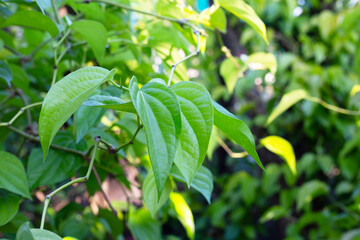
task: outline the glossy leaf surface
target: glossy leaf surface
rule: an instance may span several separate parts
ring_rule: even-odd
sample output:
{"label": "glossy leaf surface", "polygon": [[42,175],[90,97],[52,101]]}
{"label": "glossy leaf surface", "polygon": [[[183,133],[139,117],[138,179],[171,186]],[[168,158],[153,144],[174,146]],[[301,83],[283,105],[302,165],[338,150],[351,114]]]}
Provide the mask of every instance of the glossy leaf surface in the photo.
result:
{"label": "glossy leaf surface", "polygon": [[18,210],[20,202],[20,197],[13,195],[8,194],[4,195],[0,195],[0,226],[4,225],[10,221],[16,214]]}
{"label": "glossy leaf surface", "polygon": [[[211,200],[211,196],[213,189],[213,179],[212,174],[209,169],[203,166],[201,166],[195,175],[192,182],[191,183],[191,187],[195,189],[203,195],[209,204],[210,204]],[[172,176],[177,180],[181,181],[185,183],[186,183],[186,181],[184,177],[176,166],[175,165],[171,168],[170,175]]]}
{"label": "glossy leaf surface", "polygon": [[176,154],[175,163],[186,180],[189,187],[193,178],[200,167],[205,157],[207,150],[212,130],[213,122],[213,109],[210,95],[202,85],[194,82],[179,82],[171,87],[177,96],[181,107],[181,120],[182,126],[179,147]]}
{"label": "glossy leaf surface", "polygon": [[39,12],[35,11],[19,11],[12,15],[1,25],[0,26],[3,27],[12,26],[16,25],[17,26],[28,27],[40,30],[49,32],[50,33],[52,37],[56,37],[58,35],[59,31],[57,27],[53,21],[48,17]]}
{"label": "glossy leaf surface", "polygon": [[160,79],[154,79],[139,89],[137,80],[134,76],[130,82],[129,88],[132,101],[143,124],[147,138],[147,143],[150,159],[152,166],[159,195],[161,195],[163,189],[169,172],[175,157],[175,154],[179,144],[181,129],[181,120],[180,105],[174,92],[166,86],[164,81]]}
{"label": "glossy leaf surface", "polygon": [[30,199],[31,198],[28,187],[28,183],[26,177],[24,167],[19,159],[15,156],[7,152],[1,151],[0,152],[0,187],[9,191]]}
{"label": "glossy leaf surface", "polygon": [[45,160],[50,145],[55,135],[60,128],[66,121],[81,105],[99,85],[111,79],[115,75],[115,70],[109,71],[99,67],[86,67],[69,74],[52,87],[47,94],[43,102],[39,120],[39,134],[41,143],[43,150],[44,160]]}
{"label": "glossy leaf surface", "polygon": [[252,134],[250,130],[246,124],[241,120],[214,101],[213,100],[214,112],[214,122],[215,126],[221,130],[228,138],[234,141],[242,147],[256,162],[263,170],[265,170],[259,158],[255,148],[255,142]]}

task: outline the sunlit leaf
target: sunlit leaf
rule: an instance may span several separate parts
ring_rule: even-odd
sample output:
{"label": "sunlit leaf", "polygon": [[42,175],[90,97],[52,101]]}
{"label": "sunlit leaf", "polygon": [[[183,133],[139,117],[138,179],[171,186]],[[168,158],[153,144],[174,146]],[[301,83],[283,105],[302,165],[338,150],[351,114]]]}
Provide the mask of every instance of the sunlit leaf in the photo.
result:
{"label": "sunlit leaf", "polygon": [[255,70],[269,69],[273,74],[275,74],[277,70],[277,61],[275,56],[271,53],[260,52],[256,52],[256,53],[250,55],[247,60],[245,64]]}
{"label": "sunlit leaf", "polygon": [[267,44],[268,42],[266,34],[266,29],[265,25],[252,8],[242,0],[217,0],[221,7],[222,7],[247,23],[254,29],[255,29],[260,36],[264,39]]}
{"label": "sunlit leaf", "polygon": [[[203,166],[201,166],[195,175],[192,182],[191,183],[191,188],[195,189],[203,195],[210,205],[211,200],[211,196],[213,189],[213,179],[212,174],[209,169]],[[176,166],[175,164],[171,169],[170,174],[172,176],[177,180],[186,183],[186,181],[184,177]]]}
{"label": "sunlit leaf", "polygon": [[235,58],[229,59],[231,58],[227,58],[221,63],[220,68],[220,73],[222,77],[223,77],[227,88],[230,94],[233,93],[236,83],[239,78],[244,76],[243,73],[241,66],[243,65],[239,59]]}
{"label": "sunlit leaf", "polygon": [[92,20],[80,20],[72,23],[71,28],[73,29],[81,35],[89,45],[94,53],[95,56],[98,62],[101,64],[103,60],[105,54],[105,50],[107,42],[107,32],[103,24],[100,23]]}
{"label": "sunlit leaf", "polygon": [[149,171],[145,179],[142,187],[143,199],[153,218],[155,218],[157,212],[167,200],[172,189],[171,181],[168,178],[165,184],[164,189],[159,199],[154,176],[152,171]]}
{"label": "sunlit leaf", "polygon": [[288,165],[291,171],[295,176],[296,174],[296,160],[294,151],[292,145],[286,140],[280,137],[276,136],[269,136],[260,140],[260,143],[270,151],[280,156]]}
{"label": "sunlit leaf", "polygon": [[52,36],[52,37],[56,37],[58,35],[59,31],[57,27],[53,21],[48,17],[36,11],[18,11],[12,15],[2,24],[0,26],[2,28],[9,26],[18,25],[16,26],[28,27],[32,28],[49,32]]}
{"label": "sunlit leaf", "polygon": [[356,93],[360,92],[360,84],[357,84],[353,86],[351,90],[350,95],[352,97],[356,95]]}
{"label": "sunlit leaf", "polygon": [[287,214],[287,210],[282,206],[273,206],[267,210],[261,217],[260,219],[260,223],[264,223],[271,220],[275,220],[285,216]]}
{"label": "sunlit leaf", "polygon": [[197,171],[200,167],[205,157],[207,150],[211,134],[213,123],[213,108],[210,95],[206,89],[200,84],[193,82],[180,82],[170,87],[176,94],[181,107],[181,121],[182,125],[180,139],[180,143],[176,153],[175,163],[182,174],[186,179],[186,183],[190,186],[191,182]]}
{"label": "sunlit leaf", "polygon": [[151,163],[154,174],[159,196],[160,196],[164,187],[170,169],[175,158],[175,154],[179,144],[181,129],[181,116],[180,105],[176,95],[171,89],[166,86],[164,81],[160,79],[154,79],[146,84],[139,90],[137,79],[134,77],[130,80],[129,88],[132,101],[144,126],[147,138],[147,144]]}
{"label": "sunlit leaf", "polygon": [[26,177],[24,167],[21,162],[16,156],[4,151],[0,151],[0,187],[9,191],[20,195],[27,198],[31,199],[28,187],[28,183]]}
{"label": "sunlit leaf", "polygon": [[99,67],[85,67],[69,74],[66,76],[52,87],[47,94],[43,102],[39,120],[39,134],[45,160],[50,145],[55,135],[60,128],[66,121],[81,105],[91,94],[98,86],[107,81],[112,79],[116,71],[116,70],[109,71]]}
{"label": "sunlit leaf", "polygon": [[185,229],[188,237],[193,240],[195,236],[195,227],[194,220],[192,212],[190,208],[181,194],[173,192],[170,195],[171,205],[175,212],[177,217]]}
{"label": "sunlit leaf", "polygon": [[250,130],[246,124],[241,120],[214,101],[212,100],[214,108],[214,122],[215,126],[221,130],[228,138],[234,141],[242,147],[256,162],[263,170],[265,170],[259,158],[255,148],[255,142],[252,134]]}
{"label": "sunlit leaf", "polygon": [[284,95],[280,101],[280,102],[271,113],[266,122],[266,125],[268,125],[280,115],[296,103],[301,100],[302,100],[308,96],[307,92],[305,90],[301,89],[296,89],[298,90],[294,90]]}
{"label": "sunlit leaf", "polygon": [[101,95],[94,95],[86,100],[83,104],[85,106],[91,106],[98,107],[115,110],[120,111],[135,113],[136,113],[133,103],[129,101],[125,101],[119,98],[111,96]]}

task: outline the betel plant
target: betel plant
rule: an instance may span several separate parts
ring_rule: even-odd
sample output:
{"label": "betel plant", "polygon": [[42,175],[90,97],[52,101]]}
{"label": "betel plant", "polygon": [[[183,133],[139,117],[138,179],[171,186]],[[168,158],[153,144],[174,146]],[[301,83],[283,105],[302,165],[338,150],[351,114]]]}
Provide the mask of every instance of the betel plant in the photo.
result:
{"label": "betel plant", "polygon": [[[183,79],[184,73],[177,71],[177,66],[189,58],[200,54],[202,47],[202,39],[210,32],[214,31],[220,36],[219,31],[226,31],[226,18],[223,8],[229,11],[249,24],[267,41],[265,27],[250,6],[242,1],[219,0],[214,5],[199,14],[187,7],[183,7],[162,1],[157,2],[157,13],[143,11],[112,1],[95,1],[89,4],[72,1],[66,1],[67,6],[83,13],[61,18],[58,13],[58,8],[63,6],[65,2],[52,0],[50,5],[43,1],[36,1],[44,15],[37,11],[29,10],[17,11],[6,19],[1,26],[6,29],[14,25],[48,32],[50,37],[28,54],[17,51],[9,39],[4,36],[3,41],[7,56],[16,58],[1,62],[2,69],[1,76],[8,83],[9,89],[18,88],[14,94],[19,94],[25,104],[29,94],[31,100],[39,98],[32,96],[31,90],[22,86],[23,82],[19,81],[16,71],[21,72],[19,66],[9,63],[17,61],[19,65],[33,61],[34,56],[46,45],[53,51],[53,69],[50,88],[43,101],[26,104],[9,121],[0,123],[0,125],[32,141],[41,143],[43,154],[42,161],[34,160],[41,158],[36,150],[32,151],[28,167],[28,180],[34,178],[30,170],[36,163],[45,165],[56,154],[49,149],[57,149],[81,157],[89,162],[85,176],[73,180],[63,185],[46,195],[40,226],[40,229],[29,228],[29,224],[22,225],[17,234],[19,239],[28,239],[46,236],[54,239],[58,238],[54,233],[44,230],[47,211],[51,197],[72,184],[88,181],[92,170],[101,188],[101,182],[95,167],[98,158],[97,167],[102,168],[101,159],[108,155],[122,156],[127,147],[134,142],[144,140],[137,137],[141,134],[144,138],[150,162],[142,161],[137,166],[144,167],[149,170],[142,184],[143,199],[151,215],[155,218],[157,212],[168,199],[175,205],[174,210],[190,238],[194,238],[194,226],[191,213],[181,195],[174,192],[174,181],[180,181],[197,190],[210,202],[213,185],[211,172],[202,165],[211,139],[213,126],[217,127],[229,138],[237,143],[263,168],[255,149],[254,138],[246,124],[213,100],[205,87],[201,84]],[[169,72],[167,83],[161,78],[145,80],[127,76],[122,68],[109,70],[101,66],[111,65],[106,57],[106,45],[114,43],[106,39],[107,31],[95,13],[101,13],[102,9],[108,7],[110,12],[126,10],[154,17],[174,24],[173,28],[181,26],[178,30],[183,38],[193,42],[196,46],[193,52],[182,58],[170,52],[172,59],[171,65],[166,62]],[[75,128],[76,138],[80,145],[83,138],[105,113],[102,109],[110,109],[120,121],[124,116],[118,112],[130,113],[125,117],[132,120],[127,124],[136,124],[127,142],[120,144],[101,131],[91,140],[87,141],[89,147],[70,144],[66,146],[59,140],[53,143],[59,130],[69,126]],[[2,188],[27,198],[31,198],[23,167],[15,156],[2,151],[3,173],[0,177],[3,181]],[[14,123],[25,111],[31,120],[30,108],[41,106],[38,124],[38,134],[31,121],[26,132],[14,127]],[[79,54],[73,49],[85,45],[83,55],[77,65],[78,70],[65,74],[64,68],[73,69],[71,58],[64,63],[68,53]],[[47,181],[57,183],[55,176],[37,176],[32,182],[30,187],[45,185]],[[141,239],[141,234],[136,227],[136,217],[128,219],[128,226],[135,236]],[[18,209],[18,203],[11,211],[2,221],[2,225],[11,220]],[[185,13],[184,18],[176,18],[163,9],[173,9],[176,15],[179,11]],[[222,50],[232,62],[239,63],[223,45]],[[14,174],[8,179],[4,178],[6,171]],[[9,101],[14,95],[3,98],[2,103]],[[118,84],[119,75],[127,80]],[[55,166],[47,166],[48,171],[54,171]],[[113,207],[108,200],[109,205],[115,214],[119,214]],[[93,51],[87,56],[87,45]],[[144,214],[136,216],[140,219],[148,215]],[[11,201],[11,197],[6,196],[6,202]],[[91,19],[82,19],[82,14]],[[59,74],[64,74],[63,78],[59,80]],[[107,171],[114,173],[107,167],[103,167]],[[206,27],[206,31],[202,30],[199,26]],[[124,182],[128,184],[126,178],[121,178]],[[96,64],[100,66],[82,66]],[[130,41],[131,37],[122,41]],[[85,62],[89,57],[91,62]],[[177,205],[187,206],[182,208]]]}

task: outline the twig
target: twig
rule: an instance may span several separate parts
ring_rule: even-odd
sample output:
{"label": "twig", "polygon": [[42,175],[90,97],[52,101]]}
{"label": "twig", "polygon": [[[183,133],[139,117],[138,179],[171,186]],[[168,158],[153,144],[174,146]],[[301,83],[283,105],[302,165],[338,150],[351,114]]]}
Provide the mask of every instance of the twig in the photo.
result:
{"label": "twig", "polygon": [[217,38],[219,42],[221,47],[221,51],[225,54],[225,56],[231,60],[238,70],[239,69],[241,68],[241,67],[238,62],[237,62],[235,57],[232,55],[230,50],[225,46],[221,36],[221,33],[217,30],[216,29]]}
{"label": "twig", "polygon": [[114,216],[118,216],[118,213],[112,205],[108,197],[104,191],[102,187],[102,183],[100,178],[94,165],[92,168],[98,184],[101,191],[104,197],[104,198],[108,204],[114,215]]}
{"label": "twig", "polygon": [[245,152],[242,152],[236,153],[232,151],[220,137],[215,138],[220,145],[227,153],[230,157],[235,158],[241,158],[246,157],[244,156],[248,155],[248,153],[244,151]]}
{"label": "twig", "polygon": [[52,192],[46,196],[41,220],[40,229],[43,229],[45,221],[47,209],[50,202],[52,196],[69,186],[70,186],[76,183],[80,183],[87,182],[90,176],[93,166],[96,154],[100,141],[101,138],[98,136],[96,137],[95,138],[95,145],[87,173],[84,177],[77,178],[63,185]]}
{"label": "twig", "polygon": [[[28,125],[31,131],[32,132],[33,132],[32,123],[31,114],[29,108],[26,109],[26,110]],[[16,89],[16,91],[20,96],[20,97],[22,100],[25,106],[29,105],[28,104],[28,102],[22,90],[20,89]]]}
{"label": "twig", "polygon": [[360,115],[360,111],[353,111],[346,109],[335,106],[327,103],[321,99],[315,97],[307,96],[305,98],[306,100],[318,103],[324,107],[328,109],[342,114],[349,115],[353,115],[358,116]]}
{"label": "twig", "polygon": [[175,70],[177,66],[178,65],[183,62],[190,58],[199,54],[200,52],[200,32],[199,30],[195,30],[194,33],[196,34],[197,40],[197,46],[196,51],[192,53],[180,60],[174,64],[172,65],[169,77],[168,83],[168,87],[170,87],[171,81]]}

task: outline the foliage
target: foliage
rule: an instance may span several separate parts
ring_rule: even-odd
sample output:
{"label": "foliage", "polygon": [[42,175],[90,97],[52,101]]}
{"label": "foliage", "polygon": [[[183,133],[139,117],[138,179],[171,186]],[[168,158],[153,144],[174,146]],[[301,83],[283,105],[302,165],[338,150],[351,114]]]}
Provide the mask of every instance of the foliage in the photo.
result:
{"label": "foliage", "polygon": [[355,1],[239,1],[218,0],[206,9],[199,8],[201,1],[123,1],[107,0],[87,1],[59,0],[2,1],[0,15],[0,142],[0,237],[8,239],[146,239],[355,239],[359,237],[360,210],[359,179],[359,83],[360,5]]}

